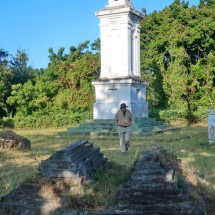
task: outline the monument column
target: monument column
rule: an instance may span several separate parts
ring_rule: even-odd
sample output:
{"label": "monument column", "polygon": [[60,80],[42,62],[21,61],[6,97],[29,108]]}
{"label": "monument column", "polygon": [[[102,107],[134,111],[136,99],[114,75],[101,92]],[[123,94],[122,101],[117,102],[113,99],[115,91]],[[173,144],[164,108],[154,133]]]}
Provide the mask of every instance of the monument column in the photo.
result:
{"label": "monument column", "polygon": [[113,119],[117,110],[118,110],[121,103],[126,103],[133,114],[134,118],[139,118],[148,117],[148,105],[146,101],[146,82],[141,78],[140,67],[140,32],[141,20],[143,19],[143,15],[132,7],[132,0],[109,0],[109,4],[105,8],[95,14],[100,18],[100,29],[101,51],[101,71],[99,79],[93,82],[95,89],[95,93],[96,101],[93,108],[93,115],[94,119]]}

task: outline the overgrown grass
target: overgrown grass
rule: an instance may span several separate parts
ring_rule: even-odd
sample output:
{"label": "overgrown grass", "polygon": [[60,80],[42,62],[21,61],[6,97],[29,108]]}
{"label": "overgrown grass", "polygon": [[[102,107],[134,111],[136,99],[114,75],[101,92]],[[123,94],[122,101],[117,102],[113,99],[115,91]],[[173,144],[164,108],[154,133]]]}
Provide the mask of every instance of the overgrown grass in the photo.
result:
{"label": "overgrown grass", "polygon": [[[137,138],[132,137],[132,144],[127,154],[122,156],[119,152],[119,142],[118,137],[109,137],[101,138],[91,137],[87,138],[97,146],[99,146],[102,151],[112,164],[112,168],[107,173],[103,174],[99,172],[96,177],[96,183],[90,183],[86,185],[81,195],[71,196],[71,200],[73,204],[76,200],[76,206],[83,204],[88,207],[100,207],[108,203],[115,193],[118,186],[127,178],[136,159],[143,151],[151,150],[153,146],[162,146],[182,160],[182,164],[190,174],[188,179],[201,191],[205,193],[209,200],[207,206],[207,215],[212,215],[215,210],[215,164],[214,160],[215,154],[215,144],[208,144],[208,135],[206,126],[188,126],[176,131],[147,137]],[[60,129],[46,130],[15,130],[15,132],[30,139],[32,143],[32,149],[23,151],[17,150],[0,150],[0,198],[16,187],[23,181],[36,175],[38,171],[38,166],[42,160],[46,159],[56,151],[80,139],[86,139],[86,137],[56,137]],[[200,179],[194,176],[200,176]]]}

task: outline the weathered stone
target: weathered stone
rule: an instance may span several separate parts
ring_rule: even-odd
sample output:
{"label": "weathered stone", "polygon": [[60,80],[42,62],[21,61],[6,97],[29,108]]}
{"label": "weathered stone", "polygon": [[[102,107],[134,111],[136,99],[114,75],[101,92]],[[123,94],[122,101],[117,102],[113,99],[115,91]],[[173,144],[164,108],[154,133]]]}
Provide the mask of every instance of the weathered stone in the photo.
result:
{"label": "weathered stone", "polygon": [[99,148],[94,148],[92,143],[87,140],[81,140],[57,152],[48,159],[41,162],[40,169],[41,174],[46,177],[65,177],[74,178],[80,181],[84,178],[93,178],[96,171],[100,168],[105,169],[108,165],[107,158],[101,153]]}
{"label": "weathered stone", "polygon": [[130,177],[120,189],[117,194],[114,203],[108,208],[118,212],[112,214],[129,214],[164,215],[189,215],[193,214],[198,215],[203,214],[201,210],[189,199],[189,195],[182,190],[178,186],[177,180],[170,175],[171,171],[162,167],[160,162],[159,157],[157,152],[151,151],[153,152],[145,152],[140,158],[136,164],[135,168]]}
{"label": "weathered stone", "polygon": [[0,132],[0,148],[6,149],[7,148],[14,148],[18,149],[31,148],[31,144],[30,140],[15,133],[15,132],[11,130],[8,130]]}

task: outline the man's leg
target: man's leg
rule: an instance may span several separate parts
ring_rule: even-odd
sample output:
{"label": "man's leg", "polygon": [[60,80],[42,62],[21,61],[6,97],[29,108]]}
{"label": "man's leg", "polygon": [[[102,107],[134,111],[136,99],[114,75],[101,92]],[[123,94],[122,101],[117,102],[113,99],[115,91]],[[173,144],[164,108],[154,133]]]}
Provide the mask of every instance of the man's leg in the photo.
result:
{"label": "man's leg", "polygon": [[131,131],[131,127],[127,127],[125,131],[125,146],[128,151],[128,148],[130,145]]}
{"label": "man's leg", "polygon": [[123,128],[119,126],[118,127],[118,133],[120,141],[120,151],[122,152],[126,152],[125,141],[125,133]]}

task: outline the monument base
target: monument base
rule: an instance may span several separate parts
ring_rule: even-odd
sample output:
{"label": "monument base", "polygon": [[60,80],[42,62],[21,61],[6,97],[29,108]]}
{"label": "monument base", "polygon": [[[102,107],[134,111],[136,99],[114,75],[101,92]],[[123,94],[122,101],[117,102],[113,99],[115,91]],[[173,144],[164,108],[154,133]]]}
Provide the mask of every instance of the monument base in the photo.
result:
{"label": "monument base", "polygon": [[148,105],[146,101],[146,83],[140,78],[133,79],[135,78],[130,78],[108,79],[104,79],[92,82],[95,88],[96,103],[94,103],[93,112],[93,119],[114,119],[116,113],[119,108],[121,103],[125,103],[132,112],[134,118],[138,119],[143,118],[148,118]]}

